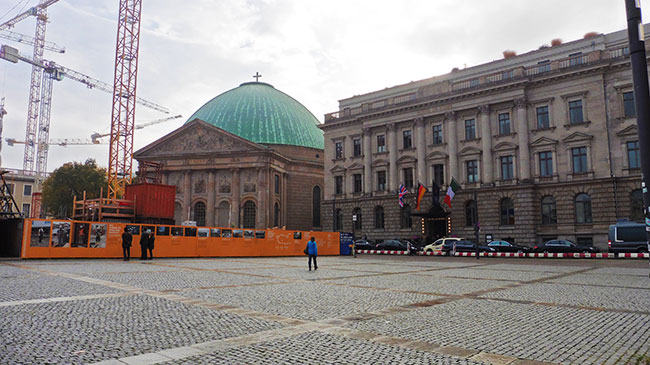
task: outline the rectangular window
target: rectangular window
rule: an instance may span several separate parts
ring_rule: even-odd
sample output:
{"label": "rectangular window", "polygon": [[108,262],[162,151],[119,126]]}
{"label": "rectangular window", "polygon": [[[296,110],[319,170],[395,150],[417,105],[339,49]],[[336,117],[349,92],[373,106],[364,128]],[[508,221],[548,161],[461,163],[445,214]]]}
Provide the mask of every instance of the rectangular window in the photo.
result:
{"label": "rectangular window", "polygon": [[499,123],[499,134],[502,135],[510,134],[511,133],[510,120],[510,114],[508,113],[501,113],[498,115]]}
{"label": "rectangular window", "polygon": [[433,165],[433,172],[434,180],[439,186],[443,186],[445,184],[444,175],[444,165],[442,164],[437,164]]}
{"label": "rectangular window", "polygon": [[25,203],[23,204],[22,205],[22,212],[25,218],[30,216],[30,204]]}
{"label": "rectangular window", "polygon": [[582,173],[587,172],[587,160],[586,147],[578,147],[576,148],[572,148],[571,150],[573,165],[573,173]]}
{"label": "rectangular window", "polygon": [[538,73],[540,73],[549,72],[551,69],[550,60],[546,60],[538,62]]}
{"label": "rectangular window", "polygon": [[636,114],[635,107],[635,103],[634,96],[633,92],[625,92],[627,93],[623,93],[624,115],[626,117],[634,117]]}
{"label": "rectangular window", "polygon": [[25,196],[31,196],[32,194],[32,185],[26,185],[28,184],[24,185],[24,189],[23,194]]}
{"label": "rectangular window", "polygon": [[403,149],[410,149],[412,146],[412,131],[410,130],[406,130],[404,131],[403,132]]}
{"label": "rectangular window", "polygon": [[7,185],[7,192],[12,194],[13,195],[15,193],[14,186],[15,188],[14,184],[9,183],[5,184]]}
{"label": "rectangular window", "polygon": [[443,125],[439,124],[433,126],[433,144],[436,145],[441,144],[443,143],[442,126]]}
{"label": "rectangular window", "polygon": [[353,155],[356,157],[361,156],[361,139],[354,139],[353,142]]}
{"label": "rectangular window", "polygon": [[274,175],[274,188],[275,194],[279,194],[280,192],[280,178],[278,174]]}
{"label": "rectangular window", "polygon": [[354,192],[357,193],[362,192],[362,175],[360,174],[355,174],[353,175],[354,187]]}
{"label": "rectangular window", "polygon": [[471,161],[467,161],[466,165],[467,169],[467,182],[469,183],[473,183],[478,181],[478,162],[475,160],[469,160]]}
{"label": "rectangular window", "polygon": [[553,174],[553,163],[552,152],[550,151],[544,151],[546,152],[541,152],[540,151],[539,156],[540,176],[546,177],[554,175]]}
{"label": "rectangular window", "polygon": [[537,128],[540,129],[546,129],[550,127],[549,111],[549,107],[547,106],[543,106],[541,107],[537,107],[536,109],[537,121]]}
{"label": "rectangular window", "polygon": [[386,149],[385,144],[386,143],[385,139],[385,135],[378,135],[377,138],[377,151],[378,153],[385,152]]}
{"label": "rectangular window", "polygon": [[403,169],[404,179],[404,184],[407,189],[409,189],[413,187],[413,169],[411,168],[405,168]]}
{"label": "rectangular window", "polygon": [[386,171],[378,171],[377,174],[377,191],[385,191],[386,189]]}
{"label": "rectangular window", "polygon": [[335,194],[343,194],[343,176],[335,176]]}
{"label": "rectangular window", "polygon": [[476,138],[476,128],[475,119],[467,119],[469,120],[465,120],[465,139],[468,140],[472,140]]}
{"label": "rectangular window", "polygon": [[505,156],[500,158],[501,164],[501,179],[504,180],[510,180],[514,178],[513,165],[513,156]]}
{"label": "rectangular window", "polygon": [[638,141],[635,141],[631,142],[627,142],[626,144],[627,148],[628,160],[628,165],[630,169],[635,169],[640,168],[640,156],[639,143]]}
{"label": "rectangular window", "polygon": [[577,124],[582,123],[584,122],[583,115],[582,100],[575,100],[569,102],[569,112],[570,124]]}
{"label": "rectangular window", "polygon": [[338,159],[342,159],[343,157],[343,142],[336,142],[335,145],[335,158]]}

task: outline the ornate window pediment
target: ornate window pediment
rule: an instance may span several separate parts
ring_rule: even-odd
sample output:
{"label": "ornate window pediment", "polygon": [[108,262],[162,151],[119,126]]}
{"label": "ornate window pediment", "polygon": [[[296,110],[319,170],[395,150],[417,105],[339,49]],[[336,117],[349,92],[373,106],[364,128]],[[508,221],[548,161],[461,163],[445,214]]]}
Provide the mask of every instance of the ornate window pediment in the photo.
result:
{"label": "ornate window pediment", "polygon": [[547,137],[541,137],[536,140],[529,145],[534,148],[536,147],[540,147],[555,146],[558,144],[558,141]]}
{"label": "ornate window pediment", "polygon": [[481,150],[475,147],[473,147],[469,146],[471,147],[467,147],[460,151],[459,155],[464,157],[467,156],[474,156],[479,155],[483,152]]}
{"label": "ornate window pediment", "polygon": [[621,137],[638,136],[638,129],[636,124],[633,124],[616,133],[617,136]]}
{"label": "ornate window pediment", "polygon": [[348,167],[347,170],[361,170],[365,167],[362,164],[358,163],[354,163]]}
{"label": "ornate window pediment", "polygon": [[389,164],[387,160],[383,159],[380,159],[373,161],[372,164],[373,167],[388,166]]}
{"label": "ornate window pediment", "polygon": [[336,165],[331,168],[330,167],[330,171],[334,173],[337,172],[345,172],[346,170],[343,166],[339,165]]}
{"label": "ornate window pediment", "polygon": [[580,132],[575,132],[570,135],[564,138],[563,142],[567,143],[574,142],[580,142],[589,141],[594,138],[593,137],[592,135],[588,135],[584,133]]}
{"label": "ornate window pediment", "polygon": [[504,142],[497,144],[493,149],[494,152],[501,152],[512,151],[517,150],[518,146],[512,143],[508,142]]}

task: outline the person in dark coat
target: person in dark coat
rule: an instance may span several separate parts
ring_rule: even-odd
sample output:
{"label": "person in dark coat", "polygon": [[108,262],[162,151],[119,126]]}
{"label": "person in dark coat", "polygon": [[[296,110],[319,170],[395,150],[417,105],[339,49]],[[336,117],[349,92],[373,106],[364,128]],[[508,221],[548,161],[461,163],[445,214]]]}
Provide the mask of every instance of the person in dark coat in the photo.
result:
{"label": "person in dark coat", "polygon": [[140,243],[141,253],[141,260],[147,260],[148,239],[148,235],[146,232],[142,232],[139,243]]}
{"label": "person in dark coat", "polygon": [[155,239],[153,231],[149,230],[150,231],[147,231],[148,240],[147,241],[147,248],[149,251],[149,257],[150,261],[153,257],[153,255],[154,243]]}
{"label": "person in dark coat", "polygon": [[309,242],[308,240],[307,248],[309,257],[308,263],[309,269],[310,272],[311,270],[311,263],[313,259],[314,265],[314,270],[317,270],[317,244],[314,238],[315,237],[311,237]]}
{"label": "person in dark coat", "polygon": [[130,249],[132,242],[132,237],[131,233],[127,230],[126,226],[122,235],[122,242],[124,261],[128,261],[130,258]]}

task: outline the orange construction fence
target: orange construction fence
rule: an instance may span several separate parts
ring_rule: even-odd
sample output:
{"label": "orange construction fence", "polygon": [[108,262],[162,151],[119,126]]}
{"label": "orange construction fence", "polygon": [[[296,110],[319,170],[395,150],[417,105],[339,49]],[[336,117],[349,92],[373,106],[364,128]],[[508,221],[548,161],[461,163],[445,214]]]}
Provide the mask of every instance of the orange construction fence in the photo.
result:
{"label": "orange construction fence", "polygon": [[153,257],[216,257],[297,256],[304,255],[303,251],[309,238],[313,236],[318,244],[318,255],[340,255],[340,237],[338,232],[294,231],[275,229],[250,229],[159,225],[61,220],[25,219],[21,252],[21,258],[122,258],[122,234],[125,227],[133,234],[133,242],[131,248],[131,257],[140,257],[140,240],[142,233],[150,230],[154,233],[155,239]]}

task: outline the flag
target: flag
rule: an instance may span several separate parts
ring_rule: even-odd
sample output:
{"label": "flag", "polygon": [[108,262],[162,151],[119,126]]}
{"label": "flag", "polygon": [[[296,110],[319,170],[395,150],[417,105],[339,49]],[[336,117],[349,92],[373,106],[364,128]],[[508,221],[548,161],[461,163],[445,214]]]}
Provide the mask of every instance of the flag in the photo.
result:
{"label": "flag", "polygon": [[427,190],[420,182],[418,185],[417,195],[417,199],[416,208],[418,211],[420,208],[420,203],[423,197]]}
{"label": "flag", "polygon": [[456,182],[454,178],[452,176],[452,179],[447,191],[446,195],[444,199],[444,203],[448,205],[451,210],[451,202],[457,191],[461,189],[460,185]]}
{"label": "flag", "polygon": [[403,197],[403,196],[407,194],[408,192],[408,191],[403,184],[400,184],[399,190],[398,195],[399,193],[399,203],[400,207],[404,208]]}

